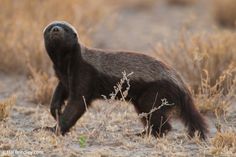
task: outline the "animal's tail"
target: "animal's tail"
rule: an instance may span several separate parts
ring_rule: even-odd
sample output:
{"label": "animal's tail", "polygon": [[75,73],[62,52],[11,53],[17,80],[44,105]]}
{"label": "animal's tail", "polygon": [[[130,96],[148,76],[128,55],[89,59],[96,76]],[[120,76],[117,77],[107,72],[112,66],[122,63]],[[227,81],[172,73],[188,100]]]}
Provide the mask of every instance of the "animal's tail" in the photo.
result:
{"label": "animal's tail", "polygon": [[194,101],[190,92],[187,88],[186,89],[183,93],[181,97],[181,102],[180,107],[181,111],[180,115],[186,127],[187,125],[188,129],[188,132],[191,137],[193,137],[196,130],[199,134],[202,139],[206,139],[206,135],[208,131],[207,126],[207,125],[204,118],[196,108],[194,102]]}

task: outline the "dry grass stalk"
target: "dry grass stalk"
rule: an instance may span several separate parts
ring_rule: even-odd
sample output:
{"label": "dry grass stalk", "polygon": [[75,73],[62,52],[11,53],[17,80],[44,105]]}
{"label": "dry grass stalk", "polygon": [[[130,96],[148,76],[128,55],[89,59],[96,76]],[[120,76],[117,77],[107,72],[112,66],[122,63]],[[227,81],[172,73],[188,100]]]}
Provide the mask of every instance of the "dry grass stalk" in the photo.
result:
{"label": "dry grass stalk", "polygon": [[0,101],[0,121],[1,121],[8,117],[11,109],[16,103],[16,96],[12,96],[8,98]]}
{"label": "dry grass stalk", "polygon": [[209,75],[209,81],[210,85],[214,85],[224,71],[228,69],[229,65],[236,66],[235,59],[236,61],[236,33],[228,31],[223,32],[217,32],[214,34],[197,34],[193,35],[187,39],[183,35],[177,43],[173,45],[168,48],[161,45],[157,48],[155,50],[159,58],[161,58],[168,63],[173,66],[176,70],[181,72],[182,77],[188,82],[189,82],[191,87],[197,92],[201,83],[201,77],[204,70],[208,71]]}
{"label": "dry grass stalk", "polygon": [[183,78],[189,82],[191,87],[196,94],[197,100],[197,104],[202,112],[211,112],[219,114],[225,113],[227,109],[232,103],[232,95],[235,95],[235,89],[236,63],[235,64],[236,56],[236,34],[228,31],[223,32],[219,32],[212,35],[202,34],[193,35],[188,42],[183,36],[176,45],[174,45],[169,49],[163,47],[159,47],[156,51],[159,57],[169,63],[179,71],[180,71]]}
{"label": "dry grass stalk", "polygon": [[59,125],[60,124],[59,121],[59,113],[57,109],[56,111],[56,120],[57,122],[56,127],[56,131],[55,132],[58,137],[61,133]]}
{"label": "dry grass stalk", "polygon": [[233,101],[231,101],[235,99],[236,90],[235,92],[236,86],[236,77],[232,74],[236,73],[236,68],[234,67],[229,67],[229,69],[225,70],[222,74],[217,81],[215,85],[211,86],[209,82],[209,74],[206,70],[205,73],[205,77],[202,78],[201,87],[200,92],[196,95],[197,99],[197,104],[199,108],[202,112],[211,112],[217,115],[215,116],[224,114],[225,115],[230,105],[233,105]]}
{"label": "dry grass stalk", "polygon": [[218,155],[225,152],[229,151],[233,153],[236,153],[236,132],[234,131],[227,131],[223,132],[217,132],[215,136],[211,141],[212,147],[213,145],[212,154],[218,154]]}
{"label": "dry grass stalk", "polygon": [[[120,94],[121,96],[120,100],[123,101],[125,101],[126,96],[127,97],[129,89],[130,89],[130,85],[129,81],[130,81],[129,77],[134,73],[132,72],[128,74],[126,74],[125,70],[123,73],[122,71],[122,75],[123,77],[119,80],[121,81],[117,83],[115,87],[114,85],[114,93],[113,91],[110,95],[109,94],[110,98],[105,97],[107,96],[102,95],[105,100],[109,102],[113,101],[117,99]],[[125,90],[124,88],[123,90],[123,86],[126,86]]]}
{"label": "dry grass stalk", "polygon": [[[152,130],[152,126],[150,127],[148,127],[150,123],[150,121],[152,117],[152,113],[156,111],[161,109],[163,107],[168,106],[172,106],[176,104],[173,103],[169,104],[166,98],[161,99],[161,103],[162,102],[160,106],[156,107],[154,107],[155,103],[156,103],[156,99],[158,95],[158,92],[155,97],[155,99],[153,103],[152,110],[151,108],[150,112],[146,113],[143,113],[139,114],[139,118],[145,118],[146,120],[146,124],[147,124],[145,128],[146,135],[145,135],[147,139],[149,135],[150,137]],[[163,121],[161,118],[161,125],[159,129],[159,135],[161,132],[162,126],[168,121],[168,117],[166,121]]]}
{"label": "dry grass stalk", "polygon": [[33,93],[31,98],[33,102],[43,104],[45,105],[46,104],[48,105],[50,102],[51,98],[55,85],[57,81],[57,80],[55,77],[51,76],[48,74],[44,72],[38,71],[34,68],[31,66],[29,66],[30,72],[31,77],[28,82],[29,86]]}

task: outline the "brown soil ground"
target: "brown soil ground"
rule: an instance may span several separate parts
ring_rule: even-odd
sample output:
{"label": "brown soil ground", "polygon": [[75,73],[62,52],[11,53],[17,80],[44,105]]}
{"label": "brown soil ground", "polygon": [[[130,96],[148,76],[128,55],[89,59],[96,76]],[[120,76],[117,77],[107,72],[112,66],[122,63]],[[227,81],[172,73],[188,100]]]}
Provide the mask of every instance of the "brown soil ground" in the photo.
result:
{"label": "brown soil ground", "polygon": [[[136,133],[142,131],[143,128],[131,104],[120,102],[115,102],[111,104],[105,101],[96,101],[84,116],[78,121],[76,125],[69,134],[63,137],[58,137],[51,133],[43,131],[35,132],[31,131],[35,128],[43,126],[51,126],[55,124],[49,112],[49,107],[34,103],[30,101],[29,96],[32,94],[27,85],[27,78],[22,75],[13,75],[0,73],[0,98],[2,99],[13,94],[17,94],[17,101],[6,121],[0,123],[1,129],[0,143],[2,146],[0,150],[0,154],[7,150],[23,150],[25,154],[17,155],[14,154],[9,156],[98,156],[102,157],[115,156],[139,157],[154,156],[212,156],[214,149],[210,143],[210,139],[205,142],[200,142],[198,138],[190,139],[187,137],[185,128],[178,119],[172,119],[173,130],[166,137],[159,139],[155,139],[151,137],[142,138],[134,135]],[[186,35],[199,31],[209,33],[213,32],[215,28],[212,17],[210,15],[211,9],[207,3],[209,3],[202,0],[201,3],[191,6],[186,7],[180,6],[169,6],[163,3],[157,3],[144,9],[130,7],[120,8],[100,21],[91,34],[92,46],[95,47],[109,49],[124,49],[141,52],[150,55],[155,55],[152,48],[159,42],[168,45],[172,45],[184,31]],[[215,125],[218,120],[223,121],[226,127],[236,127],[236,114],[232,114],[227,120],[217,119],[212,116],[206,115],[210,130],[209,138],[213,137],[216,133],[216,129]],[[233,154],[225,152],[226,156],[233,156]],[[236,111],[236,109],[232,107],[232,113]],[[39,151],[32,155],[32,151]]]}

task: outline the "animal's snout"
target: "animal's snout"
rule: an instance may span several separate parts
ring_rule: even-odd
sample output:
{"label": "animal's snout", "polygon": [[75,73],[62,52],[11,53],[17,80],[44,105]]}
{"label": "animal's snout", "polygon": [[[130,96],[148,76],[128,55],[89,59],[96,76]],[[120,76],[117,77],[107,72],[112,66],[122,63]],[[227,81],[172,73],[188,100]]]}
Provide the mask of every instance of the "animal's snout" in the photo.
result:
{"label": "animal's snout", "polygon": [[61,28],[59,26],[55,26],[52,28],[52,32],[57,33],[55,32],[59,32]]}
{"label": "animal's snout", "polygon": [[50,31],[50,38],[53,39],[62,39],[63,37],[64,32],[62,27],[60,26],[55,25],[55,26],[52,27]]}

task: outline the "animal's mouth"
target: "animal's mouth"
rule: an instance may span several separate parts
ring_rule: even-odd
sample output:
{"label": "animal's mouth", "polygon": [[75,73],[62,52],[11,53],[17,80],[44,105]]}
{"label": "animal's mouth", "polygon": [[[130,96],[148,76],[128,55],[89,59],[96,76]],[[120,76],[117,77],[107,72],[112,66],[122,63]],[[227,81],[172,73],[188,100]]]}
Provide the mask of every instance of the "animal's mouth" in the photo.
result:
{"label": "animal's mouth", "polygon": [[60,39],[62,38],[62,34],[57,32],[51,32],[50,34],[50,38],[53,40]]}
{"label": "animal's mouth", "polygon": [[50,35],[51,40],[52,39],[57,38],[61,38],[61,33],[55,32],[51,32]]}

